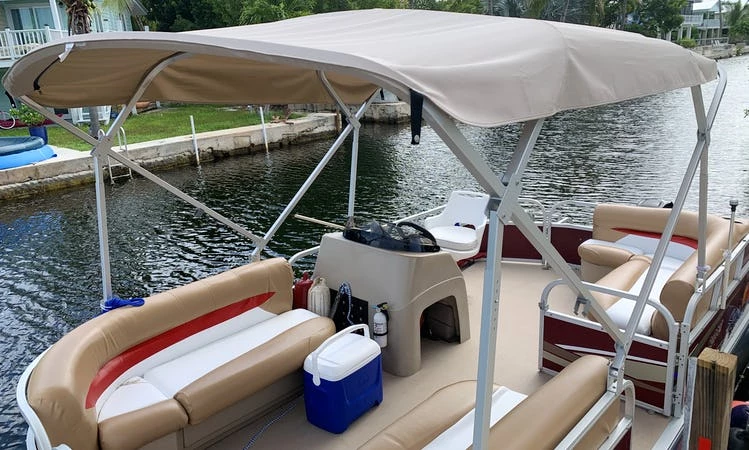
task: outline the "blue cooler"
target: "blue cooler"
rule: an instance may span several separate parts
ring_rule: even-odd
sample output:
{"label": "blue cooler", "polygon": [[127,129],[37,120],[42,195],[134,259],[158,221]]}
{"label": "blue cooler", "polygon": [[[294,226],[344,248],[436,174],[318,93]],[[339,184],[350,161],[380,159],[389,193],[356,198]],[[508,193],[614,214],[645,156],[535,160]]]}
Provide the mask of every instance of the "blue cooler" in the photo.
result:
{"label": "blue cooler", "polygon": [[[334,433],[343,433],[351,423],[371,408],[381,403],[383,398],[381,352],[378,344],[369,338],[369,327],[365,324],[351,326],[330,337],[304,360],[304,396],[307,419],[311,423],[327,431]],[[351,333],[362,328],[366,336]]]}

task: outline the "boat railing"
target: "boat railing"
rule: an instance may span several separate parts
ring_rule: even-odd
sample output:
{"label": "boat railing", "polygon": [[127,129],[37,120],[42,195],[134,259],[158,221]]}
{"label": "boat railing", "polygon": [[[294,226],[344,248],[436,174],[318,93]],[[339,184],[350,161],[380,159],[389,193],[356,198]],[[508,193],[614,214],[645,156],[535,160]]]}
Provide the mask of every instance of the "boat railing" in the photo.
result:
{"label": "boat railing", "polygon": [[[671,312],[661,303],[648,299],[646,303],[656,309],[664,318],[668,327],[668,354],[666,379],[675,379],[676,386],[666,385],[664,410],[671,407],[672,399],[671,392],[679,393],[683,391],[685,380],[680,374],[686,373],[686,364],[691,345],[704,333],[714,317],[727,303],[726,296],[737,289],[741,280],[749,274],[749,264],[745,263],[746,252],[749,245],[749,236],[747,236],[730,252],[726,252],[726,257],[701,286],[696,286],[694,294],[690,298],[686,307],[683,320],[677,322]],[[713,345],[720,345],[721,351],[731,352],[741,336],[740,330],[745,329],[745,322],[749,322],[749,315],[743,314],[740,323],[736,323],[731,330],[727,330],[722,342]],[[638,294],[623,291],[587,282],[582,283],[591,291],[607,294],[636,301]],[[549,298],[552,290],[556,287],[567,283],[560,279],[549,283],[543,290],[540,303],[542,317],[549,308]],[[691,324],[697,307],[708,292],[711,296],[708,312],[693,326]],[[680,400],[673,403],[675,416],[682,414],[683,405]],[[580,300],[578,299],[573,312],[578,315]],[[730,281],[724,285],[724,277],[730,277]],[[539,353],[539,367],[543,364]]]}
{"label": "boat railing", "polygon": [[612,389],[606,392],[578,422],[577,424],[556,447],[556,449],[564,449],[575,448],[592,429],[599,423],[601,417],[608,412],[612,405],[619,402],[621,393],[624,393],[624,413],[606,439],[599,448],[604,449],[617,448],[617,445],[632,428],[635,411],[635,391],[634,384],[628,380],[624,380],[621,387],[614,385]]}
{"label": "boat railing", "polygon": [[[668,332],[666,371],[665,379],[672,380],[676,372],[677,356],[677,341],[679,334],[679,325],[670,311],[662,303],[647,299],[646,304],[652,307],[661,314],[667,324]],[[605,286],[587,282],[583,282],[584,286],[592,292],[598,292],[636,301],[639,293],[634,293],[623,291]],[[541,324],[549,308],[549,297],[552,290],[561,285],[568,285],[562,278],[548,284],[544,289],[539,303]],[[673,398],[672,393],[682,391],[674,391],[673,384],[665,383],[663,412],[669,411],[673,405]],[[636,335],[635,340],[642,341],[650,345],[660,346],[659,341],[650,336]],[[539,346],[538,363],[539,368],[543,368],[543,331],[540,335],[541,345]],[[574,310],[575,315],[586,314],[578,312],[578,305],[583,303],[578,296]],[[568,315],[554,310],[554,315]],[[587,320],[578,317],[574,320]]]}

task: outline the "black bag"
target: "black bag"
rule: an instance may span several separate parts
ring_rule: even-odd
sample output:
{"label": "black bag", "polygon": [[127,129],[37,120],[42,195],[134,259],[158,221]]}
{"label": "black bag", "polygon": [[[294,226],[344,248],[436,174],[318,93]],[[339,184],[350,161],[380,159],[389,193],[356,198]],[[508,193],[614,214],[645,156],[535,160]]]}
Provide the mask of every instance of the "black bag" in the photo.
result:
{"label": "black bag", "polygon": [[440,340],[448,342],[455,342],[459,340],[458,331],[455,321],[455,314],[451,306],[442,302],[438,302],[425,309],[423,316],[424,320],[421,329],[421,336],[434,340]]}
{"label": "black bag", "polygon": [[390,250],[412,252],[438,252],[440,248],[432,234],[421,226],[410,222],[390,223],[380,223],[374,220],[363,227],[357,227],[353,220],[349,220],[343,233],[344,238],[370,246]]}

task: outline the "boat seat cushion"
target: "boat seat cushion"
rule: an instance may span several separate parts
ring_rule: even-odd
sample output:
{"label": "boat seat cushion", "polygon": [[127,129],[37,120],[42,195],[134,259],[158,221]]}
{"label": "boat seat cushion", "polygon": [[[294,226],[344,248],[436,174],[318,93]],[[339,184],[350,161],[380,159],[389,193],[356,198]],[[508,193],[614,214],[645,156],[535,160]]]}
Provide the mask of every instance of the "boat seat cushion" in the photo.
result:
{"label": "boat seat cushion", "polygon": [[595,239],[588,239],[578,246],[578,253],[582,260],[601,265],[616,267],[623,264],[636,255],[640,255],[644,253],[641,248],[633,246],[623,245],[618,242],[611,242]]}
{"label": "boat seat cushion", "polygon": [[[671,212],[669,209],[640,207],[610,204],[599,204],[595,210],[593,220],[593,239],[583,243],[578,250],[581,257],[583,280],[609,287],[636,293],[643,284],[644,275],[634,284],[622,283],[623,279],[631,279],[633,266],[629,263],[636,258],[651,258],[655,252],[659,239]],[[697,265],[698,214],[693,212],[681,212],[672,239],[667,247],[663,264],[659,272],[649,299],[660,302],[671,314],[676,322],[682,321],[690,299],[694,293]],[[722,263],[723,251],[727,245],[730,223],[723,218],[708,214],[707,219],[705,254],[705,262],[713,271]],[[667,340],[669,335],[668,325],[661,314],[646,307],[647,313],[651,316],[649,334],[658,339]],[[691,325],[695,324],[706,314],[713,293],[710,288],[696,306]],[[616,316],[615,321],[621,325],[625,323],[632,311],[634,302],[624,301],[611,311]],[[736,220],[732,245],[736,244],[749,233],[749,223],[744,220]],[[616,296],[594,293],[595,297],[604,308],[609,308],[619,300]],[[640,322],[638,331],[648,335],[645,315]],[[632,252],[633,256],[627,259],[627,252]]]}
{"label": "boat seat cushion", "polygon": [[[554,377],[537,391],[515,406],[490,429],[489,448],[537,449],[552,448],[566,436],[574,426],[603,395],[606,390],[608,360],[600,356],[586,355],[576,360]],[[376,435],[359,449],[366,450],[390,450],[421,449],[433,442],[445,431],[473,409],[477,383],[470,381],[456,383],[441,389]],[[614,428],[619,416],[619,404],[615,402],[593,428],[584,437],[578,448],[597,448]]]}
{"label": "boat seat cushion", "polygon": [[99,447],[104,450],[122,450],[139,448],[161,437],[177,431],[184,427],[188,424],[188,416],[180,404],[175,399],[166,399],[139,409],[105,419],[98,424],[98,433]]}
{"label": "boat seat cushion", "polygon": [[[93,450],[109,442],[108,448],[126,448],[119,438],[138,444],[144,436],[150,439],[163,436],[189,423],[187,412],[177,400],[165,394],[167,400],[157,401],[157,396],[149,397],[142,408],[128,411],[135,404],[116,401],[106,409],[115,416],[99,415],[111,396],[122,397],[126,391],[117,392],[124,383],[154,367],[208,344],[202,338],[212,336],[219,329],[229,335],[291,309],[293,273],[287,261],[280,257],[253,263],[150,296],[143,306],[122,308],[100,315],[76,328],[62,338],[43,355],[31,375],[27,387],[27,399],[44,425],[53,446],[65,444],[77,450]],[[312,320],[325,322],[331,328],[329,333],[317,339],[316,335],[296,337],[310,346],[334,333],[332,321],[319,317]],[[231,361],[199,377],[209,379],[217,370],[233,365]],[[149,386],[135,387],[153,393]],[[233,399],[242,400],[240,389]],[[259,310],[240,317],[243,311]],[[151,383],[159,392],[163,387]],[[296,367],[302,368],[302,357]],[[136,426],[119,426],[132,423]]]}
{"label": "boat seat cushion", "polygon": [[477,234],[476,230],[468,227],[458,226],[437,226],[428,230],[435,238],[439,246],[454,250],[465,251],[469,251],[478,247],[480,238]]}
{"label": "boat seat cushion", "polygon": [[231,335],[221,338],[176,358],[145,371],[143,378],[154,385],[169,398],[173,397],[181,389],[217,368],[240,356],[304,321],[320,317],[306,309],[296,309],[269,319]]}
{"label": "boat seat cushion", "polygon": [[[472,445],[475,416],[475,409],[472,409],[455,423],[444,431],[423,448],[429,450],[454,449],[468,448]],[[511,390],[501,385],[493,391],[491,406],[490,423],[490,427],[495,425],[499,421],[528,396]],[[474,396],[475,394],[475,383],[470,383],[474,385]]]}
{"label": "boat seat cushion", "polygon": [[[647,270],[650,264],[650,258],[642,256],[636,256],[615,269],[595,283],[606,287],[623,291],[629,291]],[[593,291],[593,296],[604,309],[608,309],[620,300],[620,296]]]}
{"label": "boat seat cushion", "polygon": [[[653,302],[660,303],[660,295],[665,285],[673,274],[685,261],[665,256],[656,276],[649,298]],[[634,309],[636,301],[626,298],[621,298],[612,305],[607,310],[612,319],[621,329],[625,328]],[[650,335],[652,330],[652,322],[656,309],[652,306],[646,305],[638,323],[637,332],[644,335]],[[629,289],[623,289],[628,292],[635,295],[639,294],[644,284],[649,267],[649,265]],[[618,268],[611,272],[616,274],[621,270]]]}
{"label": "boat seat cushion", "polygon": [[171,398],[166,396],[152,384],[141,377],[137,376],[128,380],[116,388],[103,405],[98,416],[98,421],[101,422],[109,418],[132,411],[146,408],[152,405]]}
{"label": "boat seat cushion", "polygon": [[330,319],[318,316],[303,321],[226,363],[219,366],[179,389],[174,397],[182,406],[188,415],[190,424],[196,424],[238,401],[270,385],[279,379],[301,368],[306,356],[313,351],[326,339],[335,333],[335,326]]}

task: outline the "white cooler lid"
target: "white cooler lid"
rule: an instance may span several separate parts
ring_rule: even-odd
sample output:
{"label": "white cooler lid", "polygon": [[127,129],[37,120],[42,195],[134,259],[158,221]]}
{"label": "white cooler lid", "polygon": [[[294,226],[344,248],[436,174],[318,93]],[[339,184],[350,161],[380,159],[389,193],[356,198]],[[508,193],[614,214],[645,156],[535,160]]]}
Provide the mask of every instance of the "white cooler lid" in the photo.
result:
{"label": "white cooler lid", "polygon": [[[338,381],[357,371],[371,361],[381,353],[379,345],[373,340],[358,334],[350,333],[343,335],[334,335],[327,340],[335,340],[317,355],[318,370],[320,378],[330,381]],[[314,375],[312,367],[312,361],[315,351],[306,357],[304,364],[305,371]]]}

